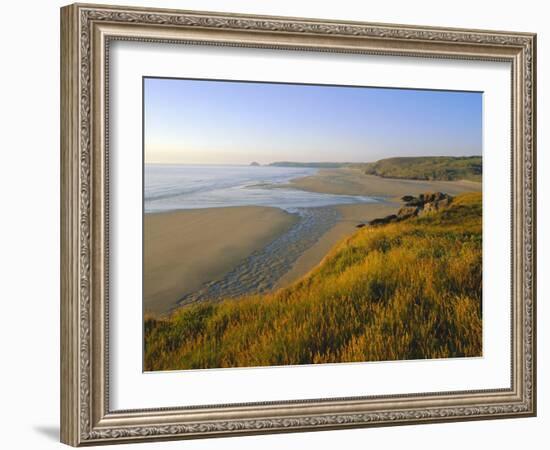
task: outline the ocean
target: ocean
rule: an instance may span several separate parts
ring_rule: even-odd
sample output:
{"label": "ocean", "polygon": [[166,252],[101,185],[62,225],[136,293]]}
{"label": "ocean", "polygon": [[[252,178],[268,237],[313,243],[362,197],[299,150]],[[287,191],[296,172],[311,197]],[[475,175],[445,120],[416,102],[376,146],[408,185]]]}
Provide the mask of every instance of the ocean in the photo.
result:
{"label": "ocean", "polygon": [[309,192],[285,186],[290,180],[315,174],[318,169],[312,168],[302,168],[263,166],[199,165],[172,165],[146,164],[144,171],[144,213],[151,213],[190,209],[236,206],[261,206],[276,207],[292,213],[299,213],[302,208],[311,208],[349,204],[378,202],[373,198],[362,196],[339,195]]}

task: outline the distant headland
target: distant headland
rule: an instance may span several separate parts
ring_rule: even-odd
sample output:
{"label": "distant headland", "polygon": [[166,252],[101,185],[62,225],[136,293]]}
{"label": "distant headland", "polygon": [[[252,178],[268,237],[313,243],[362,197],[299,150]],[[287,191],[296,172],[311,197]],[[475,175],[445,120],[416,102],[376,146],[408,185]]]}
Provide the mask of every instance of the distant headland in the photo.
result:
{"label": "distant headland", "polygon": [[407,179],[434,181],[448,181],[467,180],[481,182],[482,174],[482,156],[463,156],[459,157],[441,156],[431,156],[429,157],[397,157],[382,159],[375,162],[367,163],[335,162],[296,162],[282,161],[270,163],[269,166],[284,167],[304,167],[324,169],[338,169],[343,168],[360,169],[367,175],[374,175],[384,178]]}

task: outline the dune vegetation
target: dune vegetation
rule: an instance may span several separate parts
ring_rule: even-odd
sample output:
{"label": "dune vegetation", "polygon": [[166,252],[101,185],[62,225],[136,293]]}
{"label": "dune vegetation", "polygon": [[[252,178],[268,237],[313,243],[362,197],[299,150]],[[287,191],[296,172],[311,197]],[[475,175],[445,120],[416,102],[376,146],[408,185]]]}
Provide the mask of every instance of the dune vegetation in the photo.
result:
{"label": "dune vegetation", "polygon": [[203,302],[179,308],[166,318],[145,317],[145,370],[196,369],[227,367],[260,366],[481,356],[482,351],[482,205],[480,192],[458,195],[448,207],[432,213],[380,226],[365,226],[331,250],[319,266],[295,284],[267,295],[256,295],[214,302]]}

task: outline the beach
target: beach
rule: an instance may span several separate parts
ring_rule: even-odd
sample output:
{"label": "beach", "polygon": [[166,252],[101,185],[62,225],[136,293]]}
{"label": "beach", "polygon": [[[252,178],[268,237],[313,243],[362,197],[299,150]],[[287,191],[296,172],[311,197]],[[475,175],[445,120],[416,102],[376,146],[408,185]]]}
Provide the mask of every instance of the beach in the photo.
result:
{"label": "beach", "polygon": [[343,168],[339,169],[323,169],[314,175],[298,178],[291,181],[290,185],[296,188],[313,192],[343,195],[357,195],[388,198],[393,200],[397,200],[404,195],[417,195],[424,192],[444,192],[451,195],[455,195],[465,192],[475,192],[481,190],[481,183],[466,180],[454,181],[431,181],[385,178],[373,175],[367,175],[357,169]]}
{"label": "beach", "polygon": [[455,195],[462,192],[481,190],[481,184],[467,181],[445,182],[388,179],[366,175],[355,169],[323,169],[312,175],[294,179],[278,187],[328,194],[375,197],[377,201],[303,208],[288,212],[278,207],[262,206],[240,206],[205,208],[145,214],[144,225],[144,312],[159,315],[166,314],[176,307],[206,299],[233,297],[246,294],[267,292],[292,284],[318,265],[334,245],[354,233],[358,225],[396,212],[401,206],[400,197],[404,195],[440,191]]}
{"label": "beach", "polygon": [[163,314],[170,311],[181,297],[200,288],[204,283],[221,277],[226,273],[239,261],[267,245],[277,236],[289,229],[298,220],[295,216],[276,208],[246,206],[245,207],[211,208],[144,215],[144,313]]}

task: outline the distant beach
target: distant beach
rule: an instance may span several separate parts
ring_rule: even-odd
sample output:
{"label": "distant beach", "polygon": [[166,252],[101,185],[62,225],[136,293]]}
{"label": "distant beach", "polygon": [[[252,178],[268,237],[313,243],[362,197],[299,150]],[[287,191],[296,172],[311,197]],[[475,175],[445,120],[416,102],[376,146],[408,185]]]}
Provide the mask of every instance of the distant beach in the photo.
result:
{"label": "distant beach", "polygon": [[394,212],[400,207],[399,196],[430,191],[442,191],[454,195],[461,192],[481,190],[481,183],[462,181],[445,182],[389,179],[366,175],[356,169],[318,169],[232,166],[178,166],[174,167],[146,166],[144,238],[144,312],[163,315],[178,306],[203,300],[266,292],[289,285],[318,265],[333,245],[353,233],[358,225]]}
{"label": "distant beach", "polygon": [[367,196],[386,199],[392,199],[398,201],[402,195],[416,195],[426,192],[444,192],[451,195],[455,195],[465,192],[474,192],[481,191],[481,183],[467,180],[451,181],[432,181],[405,179],[384,178],[377,176],[364,174],[361,170],[350,168],[341,168],[337,169],[323,169],[312,175],[298,178],[291,180],[290,185],[295,188],[311,192],[358,196]]}

